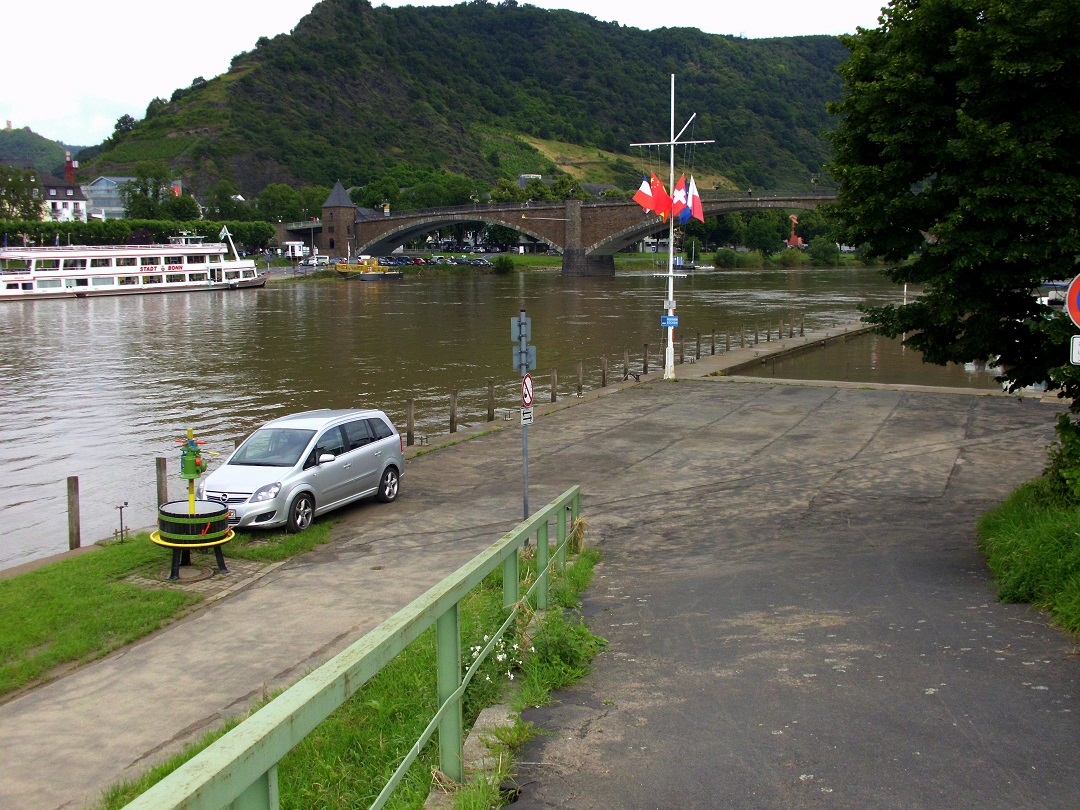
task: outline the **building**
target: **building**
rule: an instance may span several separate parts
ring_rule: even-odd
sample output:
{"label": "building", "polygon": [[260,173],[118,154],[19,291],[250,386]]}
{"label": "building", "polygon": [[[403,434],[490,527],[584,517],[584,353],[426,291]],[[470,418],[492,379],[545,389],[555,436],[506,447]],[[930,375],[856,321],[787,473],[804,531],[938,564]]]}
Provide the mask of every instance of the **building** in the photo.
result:
{"label": "building", "polygon": [[124,218],[126,211],[120,193],[120,186],[126,183],[135,181],[135,177],[112,177],[100,176],[92,182],[81,187],[85,197],[90,217],[97,219],[117,219]]}
{"label": "building", "polygon": [[45,175],[38,175],[38,180],[41,190],[43,218],[48,221],[60,222],[87,221],[88,210],[86,197],[81,187],[76,183]]}

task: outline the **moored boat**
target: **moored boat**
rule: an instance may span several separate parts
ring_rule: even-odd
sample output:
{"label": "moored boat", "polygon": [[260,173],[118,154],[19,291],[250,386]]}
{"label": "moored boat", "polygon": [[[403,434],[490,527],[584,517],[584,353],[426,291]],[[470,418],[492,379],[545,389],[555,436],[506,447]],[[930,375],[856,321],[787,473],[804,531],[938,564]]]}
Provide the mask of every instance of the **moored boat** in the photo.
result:
{"label": "moored boat", "polygon": [[340,264],[336,267],[340,275],[347,280],[375,281],[403,279],[404,271],[388,269],[378,264],[378,260],[374,257],[366,256],[360,256],[356,264]]}
{"label": "moored boat", "polygon": [[170,238],[169,244],[135,245],[26,247],[0,249],[0,300],[27,300],[247,288],[265,286],[268,274],[260,274],[253,260],[239,258],[227,229],[221,234],[229,239],[229,244],[203,242],[204,237],[185,233]]}

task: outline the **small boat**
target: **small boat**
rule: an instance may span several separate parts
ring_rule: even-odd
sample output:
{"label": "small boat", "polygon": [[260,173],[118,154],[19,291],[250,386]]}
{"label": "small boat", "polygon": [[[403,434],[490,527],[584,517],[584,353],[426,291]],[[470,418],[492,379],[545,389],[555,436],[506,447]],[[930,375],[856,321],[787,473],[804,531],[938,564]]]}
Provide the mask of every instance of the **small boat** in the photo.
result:
{"label": "small boat", "polygon": [[379,265],[377,258],[369,256],[359,256],[356,264],[350,264],[344,263],[337,265],[337,270],[340,275],[347,280],[373,281],[394,280],[404,279],[404,271],[387,268]]}
{"label": "small boat", "polygon": [[[170,238],[169,244],[139,245],[23,247],[0,249],[0,300],[6,301],[234,289],[265,286],[268,275],[258,273],[254,260],[239,258],[226,228],[221,235],[228,237],[229,243],[205,243],[202,236],[185,233]],[[231,258],[226,254],[229,247],[233,253]]]}

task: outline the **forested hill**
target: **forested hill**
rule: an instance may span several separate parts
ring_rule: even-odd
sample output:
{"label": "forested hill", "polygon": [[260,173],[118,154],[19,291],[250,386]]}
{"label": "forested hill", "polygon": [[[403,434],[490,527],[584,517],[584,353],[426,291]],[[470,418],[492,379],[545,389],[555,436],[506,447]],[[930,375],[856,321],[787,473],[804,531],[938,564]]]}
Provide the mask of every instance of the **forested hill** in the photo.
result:
{"label": "forested hill", "polygon": [[[715,139],[716,144],[697,148],[686,164],[712,185],[806,188],[827,158],[825,102],[839,98],[840,84],[835,68],[848,54],[836,38],[820,36],[759,40],[710,35],[693,28],[666,28],[651,32],[599,21],[584,13],[545,10],[507,0],[497,5],[479,0],[448,7],[373,8],[367,0],[323,0],[287,35],[260,39],[253,51],[236,56],[227,74],[176,91],[170,100],[152,101],[145,118],[107,140],[81,174],[127,173],[138,160],[165,159],[198,191],[225,177],[250,196],[272,182],[365,185],[397,166],[437,167],[489,182],[527,172],[551,173],[558,164],[575,164],[550,142],[576,145],[581,179],[614,182],[626,189],[638,185],[641,170],[656,164],[657,153],[628,144],[668,139],[670,74],[676,74],[677,128],[695,111],[698,118],[682,138]],[[693,24],[692,5],[680,19]]]}

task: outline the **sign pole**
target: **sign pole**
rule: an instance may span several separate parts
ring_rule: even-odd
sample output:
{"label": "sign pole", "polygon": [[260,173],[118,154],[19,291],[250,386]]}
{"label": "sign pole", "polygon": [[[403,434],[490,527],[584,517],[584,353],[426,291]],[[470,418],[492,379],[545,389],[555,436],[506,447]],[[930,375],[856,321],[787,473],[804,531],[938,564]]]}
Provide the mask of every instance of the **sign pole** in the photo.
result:
{"label": "sign pole", "polygon": [[528,341],[531,337],[531,321],[526,315],[525,309],[521,309],[518,317],[512,318],[511,327],[512,338],[516,343],[515,350],[515,368],[521,375],[522,408],[521,412],[523,473],[523,519],[529,518],[528,480],[528,425],[532,422],[533,414],[532,407],[534,398],[532,377],[528,373],[530,369],[535,368],[535,348],[529,345]]}

